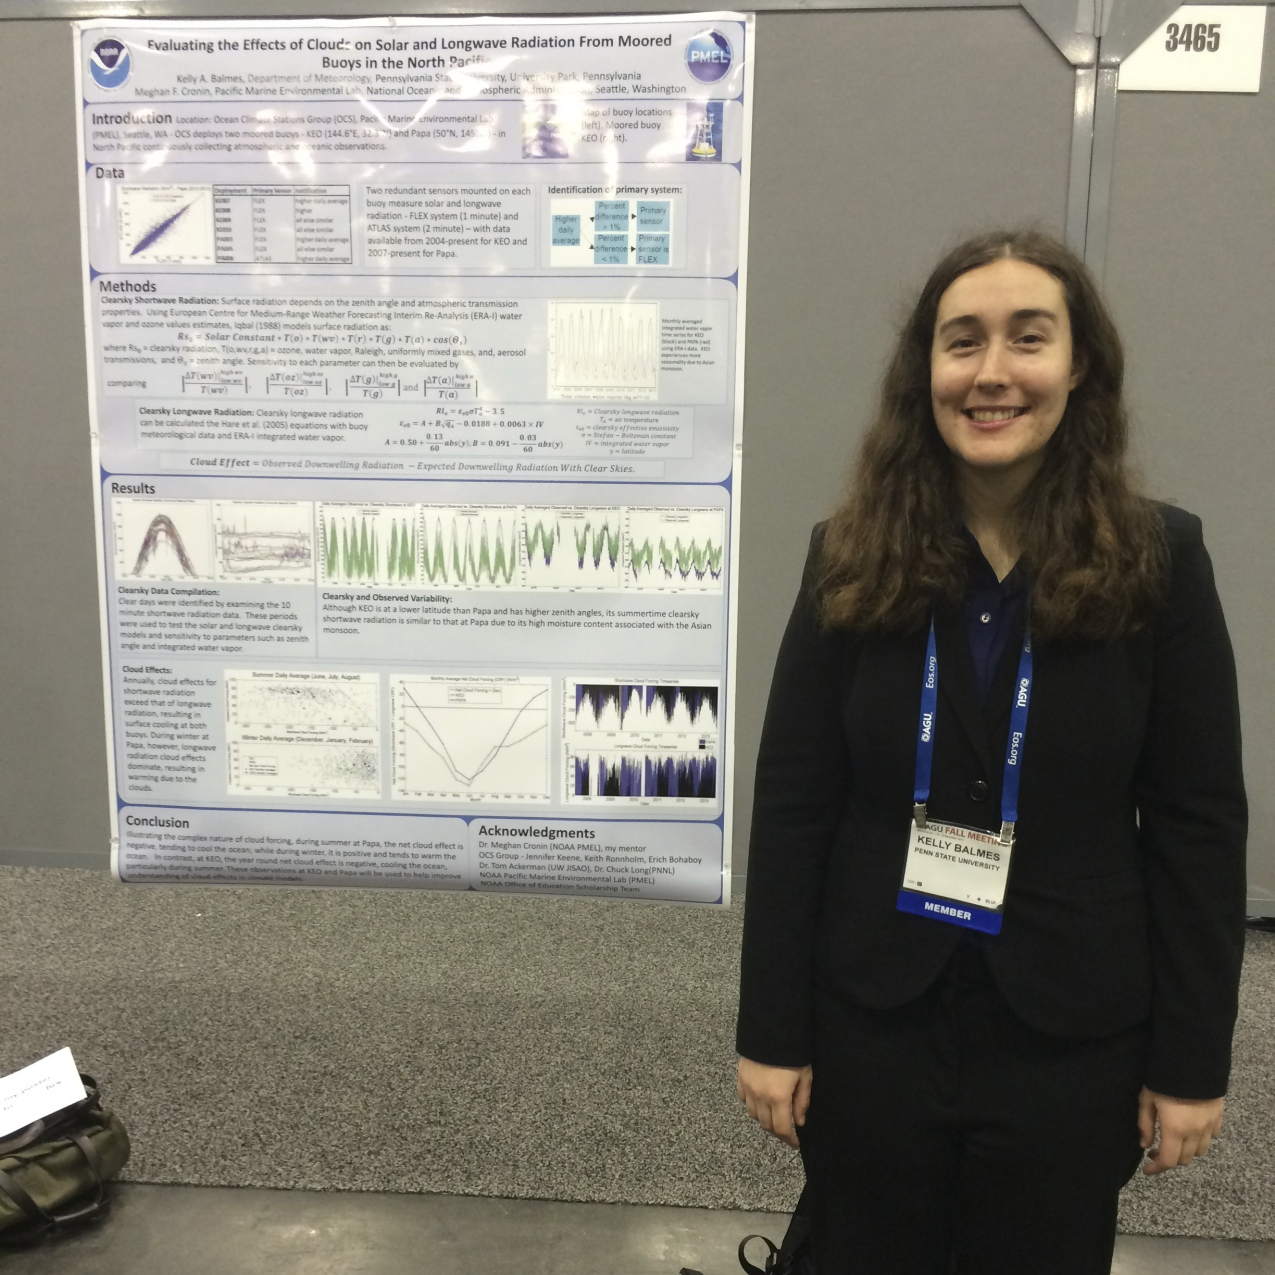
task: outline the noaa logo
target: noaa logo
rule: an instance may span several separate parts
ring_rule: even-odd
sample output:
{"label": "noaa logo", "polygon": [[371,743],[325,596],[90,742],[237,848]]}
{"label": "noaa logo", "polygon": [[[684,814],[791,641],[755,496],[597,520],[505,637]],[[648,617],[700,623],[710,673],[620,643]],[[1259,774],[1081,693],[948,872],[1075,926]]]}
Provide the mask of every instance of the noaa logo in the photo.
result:
{"label": "noaa logo", "polygon": [[705,83],[715,83],[727,75],[732,63],[732,53],[730,44],[724,36],[715,30],[710,29],[696,35],[687,43],[686,60],[688,70],[698,80]]}
{"label": "noaa logo", "polygon": [[104,89],[113,89],[122,86],[128,78],[131,70],[131,56],[122,41],[112,37],[99,41],[92,49],[89,60],[89,67],[92,78],[98,86]]}

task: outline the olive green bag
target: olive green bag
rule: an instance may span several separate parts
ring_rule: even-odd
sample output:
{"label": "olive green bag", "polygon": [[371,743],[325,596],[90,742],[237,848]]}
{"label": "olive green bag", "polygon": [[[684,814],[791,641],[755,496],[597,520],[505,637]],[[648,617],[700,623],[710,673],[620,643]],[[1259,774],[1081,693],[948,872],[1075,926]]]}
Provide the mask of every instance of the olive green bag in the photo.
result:
{"label": "olive green bag", "polygon": [[48,1234],[101,1216],[110,1203],[105,1184],[125,1165],[131,1148],[124,1126],[114,1114],[102,1108],[95,1079],[81,1073],[86,1098],[0,1139],[0,1244],[31,1243]]}

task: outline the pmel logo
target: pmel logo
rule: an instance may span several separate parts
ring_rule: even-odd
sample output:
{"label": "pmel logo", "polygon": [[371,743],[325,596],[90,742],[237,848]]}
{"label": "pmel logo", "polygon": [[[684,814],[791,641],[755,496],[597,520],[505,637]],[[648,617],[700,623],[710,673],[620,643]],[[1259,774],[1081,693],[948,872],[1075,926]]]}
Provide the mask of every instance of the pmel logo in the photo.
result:
{"label": "pmel logo", "polygon": [[722,79],[730,69],[732,61],[731,45],[724,36],[715,30],[710,29],[696,35],[687,43],[686,60],[690,73],[701,82],[714,83]]}
{"label": "pmel logo", "polygon": [[114,89],[124,84],[131,72],[131,58],[126,46],[119,40],[112,37],[101,40],[94,46],[89,59],[89,68],[93,79],[98,86],[105,89]]}

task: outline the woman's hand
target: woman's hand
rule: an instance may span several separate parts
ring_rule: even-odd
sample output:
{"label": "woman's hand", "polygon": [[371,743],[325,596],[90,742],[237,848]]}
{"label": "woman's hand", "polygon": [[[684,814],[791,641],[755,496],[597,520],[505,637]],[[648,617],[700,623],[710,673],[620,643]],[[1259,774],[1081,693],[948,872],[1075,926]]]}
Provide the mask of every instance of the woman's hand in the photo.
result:
{"label": "woman's hand", "polygon": [[740,1057],[738,1068],[737,1092],[751,1116],[765,1129],[796,1149],[799,1144],[794,1126],[803,1126],[810,1101],[813,1069],[808,1065],[799,1069],[769,1066]]}
{"label": "woman's hand", "polygon": [[1143,1166],[1144,1173],[1153,1175],[1174,1167],[1189,1165],[1195,1157],[1206,1153],[1213,1138],[1219,1133],[1222,1124],[1224,1099],[1188,1100],[1172,1098],[1152,1091],[1144,1087],[1139,1096],[1139,1124],[1142,1148],[1150,1149],[1155,1139],[1157,1118],[1159,1125],[1159,1144],[1152,1157]]}

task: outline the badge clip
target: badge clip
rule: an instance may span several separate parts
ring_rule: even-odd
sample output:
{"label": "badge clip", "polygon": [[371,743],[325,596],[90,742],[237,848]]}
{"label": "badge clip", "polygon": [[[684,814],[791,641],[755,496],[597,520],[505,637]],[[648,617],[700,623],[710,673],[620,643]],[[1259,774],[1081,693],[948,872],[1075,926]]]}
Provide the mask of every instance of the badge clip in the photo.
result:
{"label": "badge clip", "polygon": [[914,802],[914,820],[918,828],[924,830],[927,826],[927,810],[925,802]]}
{"label": "badge clip", "polygon": [[1002,845],[1007,846],[1012,845],[1015,834],[1015,821],[1003,821],[1000,834],[1000,841]]}

